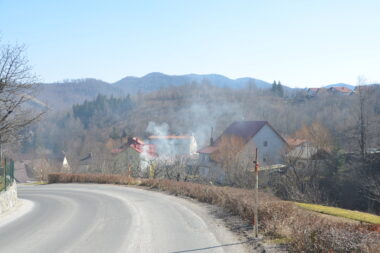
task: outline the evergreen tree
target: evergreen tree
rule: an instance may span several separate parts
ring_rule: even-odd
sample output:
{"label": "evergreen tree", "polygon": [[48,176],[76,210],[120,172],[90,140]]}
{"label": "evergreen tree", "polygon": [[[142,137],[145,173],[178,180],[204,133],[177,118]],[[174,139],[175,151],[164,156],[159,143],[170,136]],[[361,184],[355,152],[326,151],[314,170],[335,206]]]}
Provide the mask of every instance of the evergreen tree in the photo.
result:
{"label": "evergreen tree", "polygon": [[276,92],[278,96],[283,97],[284,95],[283,85],[282,87],[280,80],[279,83],[278,83]]}
{"label": "evergreen tree", "polygon": [[86,101],[81,105],[73,105],[73,114],[75,118],[79,118],[82,123],[87,130],[90,126],[90,123],[95,123],[97,127],[101,127],[106,125],[110,125],[114,122],[123,117],[129,110],[133,108],[133,104],[129,95],[123,98],[116,98],[112,97],[108,98],[103,95],[98,95],[96,99],[92,101]]}
{"label": "evergreen tree", "polygon": [[275,93],[276,93],[277,88],[277,84],[275,80],[272,85],[272,92]]}

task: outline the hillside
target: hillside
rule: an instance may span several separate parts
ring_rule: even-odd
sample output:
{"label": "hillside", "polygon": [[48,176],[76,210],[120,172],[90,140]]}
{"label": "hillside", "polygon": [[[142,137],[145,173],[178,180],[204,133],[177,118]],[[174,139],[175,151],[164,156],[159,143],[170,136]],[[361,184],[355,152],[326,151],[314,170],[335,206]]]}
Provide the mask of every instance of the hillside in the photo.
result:
{"label": "hillside", "polygon": [[206,83],[217,87],[234,88],[232,89],[244,88],[249,84],[253,84],[260,88],[270,88],[271,84],[267,82],[260,80],[248,77],[244,78],[232,79],[226,77],[222,75],[214,74],[200,75],[196,74],[180,75],[167,75],[162,73],[154,72],[144,76],[140,78],[134,77],[126,77],[114,83],[113,85],[122,89],[126,92],[131,94],[139,92],[146,92],[155,91],[166,87],[175,86],[180,86],[185,84],[196,83]]}
{"label": "hillside", "polygon": [[90,78],[84,79],[62,81],[58,83],[46,83],[40,85],[40,89],[36,98],[46,104],[51,108],[55,110],[62,110],[70,108],[72,105],[82,103],[86,100],[90,100],[95,99],[97,95],[102,94],[102,95],[120,97],[129,94],[144,93],[161,90],[160,89],[194,83],[211,85],[216,87],[236,89],[241,89],[249,85],[253,85],[259,88],[270,88],[272,85],[264,81],[248,77],[235,79],[230,79],[224,76],[215,74],[201,75],[196,74],[180,75],[167,75],[160,73],[154,72],[141,77],[134,77],[128,76],[114,83],[109,83],[99,80]]}
{"label": "hillside", "polygon": [[66,109],[71,108],[72,105],[77,104],[81,104],[86,100],[90,100],[95,99],[97,95],[101,94],[109,96],[125,96],[123,90],[110,84],[103,81],[89,78],[87,79],[70,80],[57,83],[53,83],[41,84],[38,91],[36,96],[39,100],[48,105],[51,109],[55,110]]}
{"label": "hillside", "polygon": [[[133,95],[139,93],[147,93],[161,90],[166,88],[182,86],[188,84],[193,84],[210,85],[218,88],[241,89],[247,88],[248,86],[263,89],[268,89],[272,87],[272,84],[255,78],[247,77],[232,79],[222,75],[214,74],[206,74],[168,75],[157,72],[153,72],[141,77],[136,77],[128,76],[114,83],[108,83],[101,80],[90,78],[64,81],[57,83],[46,83],[40,85],[40,89],[36,98],[47,105],[54,110],[62,110],[69,109],[72,105],[82,103],[86,100],[90,100],[95,99],[98,94],[109,96],[122,97],[128,94]],[[353,90],[354,86],[342,83],[326,85],[325,87],[340,86],[347,87]],[[283,85],[284,91],[295,92],[302,90],[298,88],[290,88]]]}

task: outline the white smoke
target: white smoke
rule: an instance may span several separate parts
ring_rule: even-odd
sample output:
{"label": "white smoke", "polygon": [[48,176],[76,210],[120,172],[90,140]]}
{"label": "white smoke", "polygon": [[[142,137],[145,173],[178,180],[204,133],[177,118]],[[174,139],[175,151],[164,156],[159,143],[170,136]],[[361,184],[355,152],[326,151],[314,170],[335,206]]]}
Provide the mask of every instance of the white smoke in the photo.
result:
{"label": "white smoke", "polygon": [[[175,154],[175,147],[171,141],[167,139],[163,138],[159,139],[152,139],[150,140],[151,144],[155,144],[156,150],[158,156],[163,157],[170,156],[171,154]],[[168,136],[169,134],[169,127],[167,123],[158,124],[154,122],[149,122],[146,131],[154,136]]]}
{"label": "white smoke", "polygon": [[194,134],[199,148],[209,145],[210,141],[211,133],[211,128],[213,128],[213,136],[214,140],[220,135],[225,128],[233,122],[243,120],[244,113],[241,107],[238,103],[228,103],[212,104],[194,103],[189,108],[185,108],[181,110],[178,114],[178,119],[179,123],[178,126],[173,126],[176,130],[179,129],[185,130]]}
{"label": "white smoke", "polygon": [[149,146],[145,145],[143,145],[143,149],[141,153],[140,154],[140,167],[142,172],[147,172],[147,171],[150,167],[152,163],[152,161],[156,158],[152,156],[151,155],[149,152]]}
{"label": "white smoke", "polygon": [[167,123],[162,123],[161,125],[157,124],[154,122],[149,122],[146,131],[149,133],[153,135],[160,136],[167,136],[169,131],[169,127]]}

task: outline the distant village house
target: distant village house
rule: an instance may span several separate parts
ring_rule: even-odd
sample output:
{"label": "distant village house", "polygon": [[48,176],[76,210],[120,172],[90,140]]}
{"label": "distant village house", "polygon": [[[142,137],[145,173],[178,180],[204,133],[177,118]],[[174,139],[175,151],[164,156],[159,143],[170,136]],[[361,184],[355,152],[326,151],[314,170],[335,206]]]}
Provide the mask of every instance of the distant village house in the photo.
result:
{"label": "distant village house", "polygon": [[287,147],[287,143],[279,133],[266,121],[239,121],[231,124],[214,142],[211,137],[210,145],[198,150],[199,156],[199,163],[201,167],[201,173],[204,177],[212,174],[218,177],[223,177],[223,171],[221,171],[221,159],[226,156],[225,151],[230,150],[236,153],[236,155],[244,152],[248,153],[252,156],[257,148],[259,152],[258,162],[263,166],[267,166],[282,163],[283,161],[283,154]]}
{"label": "distant village house", "polygon": [[136,137],[128,137],[126,142],[119,147],[111,150],[111,152],[114,158],[113,161],[113,167],[116,172],[127,172],[131,170],[138,172],[142,170],[146,170],[150,166],[150,162],[156,158],[157,156],[156,150],[154,145],[145,143],[140,139]]}

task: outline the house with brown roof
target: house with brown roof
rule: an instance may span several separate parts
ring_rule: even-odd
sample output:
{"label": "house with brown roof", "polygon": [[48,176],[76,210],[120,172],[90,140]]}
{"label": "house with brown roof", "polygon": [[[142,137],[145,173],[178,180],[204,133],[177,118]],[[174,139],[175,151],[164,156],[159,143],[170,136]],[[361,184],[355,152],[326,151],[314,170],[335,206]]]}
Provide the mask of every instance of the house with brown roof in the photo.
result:
{"label": "house with brown roof", "polygon": [[267,166],[282,163],[284,153],[287,147],[287,143],[283,137],[266,121],[238,121],[233,123],[223,131],[223,132],[214,142],[211,137],[210,145],[198,150],[199,156],[199,162],[201,169],[201,174],[208,175],[213,170],[217,170],[222,159],[226,158],[226,152],[233,155],[237,155],[243,152],[253,155],[257,147],[258,151],[258,161],[263,166]]}

